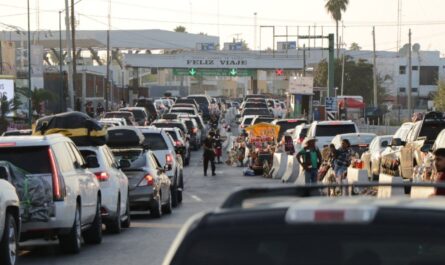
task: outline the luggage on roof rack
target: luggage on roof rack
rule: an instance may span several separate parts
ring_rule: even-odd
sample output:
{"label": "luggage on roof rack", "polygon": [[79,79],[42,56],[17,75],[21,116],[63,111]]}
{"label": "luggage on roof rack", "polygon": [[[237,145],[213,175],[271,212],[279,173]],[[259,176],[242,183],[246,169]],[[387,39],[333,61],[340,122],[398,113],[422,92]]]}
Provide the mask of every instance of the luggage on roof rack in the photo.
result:
{"label": "luggage on roof rack", "polygon": [[134,127],[126,126],[121,126],[119,127],[113,127],[108,130],[108,138],[107,145],[113,148],[132,147],[142,147],[145,140],[144,136],[140,130]]}
{"label": "luggage on roof rack", "polygon": [[61,134],[71,139],[77,146],[100,146],[105,144],[107,140],[107,130],[95,120],[90,118],[89,116],[81,112],[76,112],[72,111],[44,117],[38,120],[37,120],[35,129],[32,134],[37,136],[42,135]]}

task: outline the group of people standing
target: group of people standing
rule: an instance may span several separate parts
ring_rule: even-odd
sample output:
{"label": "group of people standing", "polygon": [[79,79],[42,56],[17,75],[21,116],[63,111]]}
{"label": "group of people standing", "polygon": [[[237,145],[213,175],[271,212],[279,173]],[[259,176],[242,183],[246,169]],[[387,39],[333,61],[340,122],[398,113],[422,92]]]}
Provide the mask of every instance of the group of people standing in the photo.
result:
{"label": "group of people standing", "polygon": [[323,150],[323,156],[317,147],[315,138],[309,138],[305,140],[305,145],[296,155],[297,160],[302,167],[304,172],[305,180],[305,184],[312,184],[316,183],[323,178],[329,168],[320,168],[324,165],[331,168],[335,175],[337,183],[341,183],[346,176],[347,170],[351,163],[354,156],[354,153],[352,149],[349,140],[343,138],[340,148],[336,149],[334,145],[332,144],[327,148]]}

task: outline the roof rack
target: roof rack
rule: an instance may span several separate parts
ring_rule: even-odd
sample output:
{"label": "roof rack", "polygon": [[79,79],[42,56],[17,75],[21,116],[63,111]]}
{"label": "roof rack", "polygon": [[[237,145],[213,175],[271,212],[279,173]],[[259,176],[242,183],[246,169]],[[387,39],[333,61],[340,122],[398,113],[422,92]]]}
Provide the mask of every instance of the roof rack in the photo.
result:
{"label": "roof rack", "polygon": [[384,187],[400,188],[421,187],[445,188],[445,184],[439,183],[374,183],[369,183],[339,184],[324,185],[324,184],[307,185],[287,186],[261,187],[243,188],[231,194],[223,203],[220,208],[227,209],[242,208],[243,202],[250,199],[267,198],[281,197],[285,196],[290,197],[299,197],[303,198],[307,197],[328,196],[323,190],[330,188],[361,188]]}

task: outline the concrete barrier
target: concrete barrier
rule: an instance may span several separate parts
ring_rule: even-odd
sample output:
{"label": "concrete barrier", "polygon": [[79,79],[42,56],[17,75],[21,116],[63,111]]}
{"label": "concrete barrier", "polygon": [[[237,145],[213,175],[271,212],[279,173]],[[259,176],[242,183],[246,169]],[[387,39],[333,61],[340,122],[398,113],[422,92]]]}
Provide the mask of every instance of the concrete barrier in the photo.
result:
{"label": "concrete barrier", "polygon": [[275,153],[273,159],[273,169],[272,178],[275,179],[281,179],[286,170],[287,165],[288,155],[285,153]]}
{"label": "concrete barrier", "polygon": [[288,156],[287,166],[286,167],[285,172],[282,177],[282,181],[286,183],[291,183],[295,182],[298,178],[300,170],[299,166],[300,166],[298,162],[294,156]]}
{"label": "concrete barrier", "polygon": [[[392,187],[388,186],[386,187],[378,187],[378,191],[377,196],[379,198],[390,198],[396,196],[405,196],[405,189],[402,187]],[[379,183],[388,183],[393,184],[402,183],[404,182],[402,177],[398,176],[396,177],[381,173],[379,176]]]}
{"label": "concrete barrier", "polygon": [[[346,183],[344,184],[364,183],[368,183],[369,181],[368,173],[367,169],[358,169],[350,167],[349,167],[347,171],[347,176]],[[350,195],[354,193],[359,193],[363,190],[360,188],[354,188],[354,190],[353,191],[351,186],[348,190],[348,194]]]}

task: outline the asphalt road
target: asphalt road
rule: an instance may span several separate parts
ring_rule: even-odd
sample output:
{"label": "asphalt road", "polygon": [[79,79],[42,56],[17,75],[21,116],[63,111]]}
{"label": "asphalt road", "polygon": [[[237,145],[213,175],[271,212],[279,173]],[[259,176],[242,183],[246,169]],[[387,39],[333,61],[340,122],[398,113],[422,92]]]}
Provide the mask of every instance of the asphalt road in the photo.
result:
{"label": "asphalt road", "polygon": [[28,242],[23,246],[18,261],[19,265],[127,265],[158,265],[162,263],[164,257],[180,228],[190,217],[197,213],[218,207],[230,192],[239,187],[244,187],[256,185],[278,184],[277,180],[265,179],[259,176],[255,177],[242,177],[242,168],[230,167],[224,164],[217,165],[217,176],[203,177],[202,160],[202,151],[193,152],[191,165],[185,169],[184,176],[185,183],[184,200],[182,205],[175,209],[171,215],[165,215],[160,219],[151,219],[147,213],[135,213],[132,217],[132,224],[130,229],[124,229],[120,235],[105,234],[101,245],[84,245],[79,255],[65,255],[59,251],[57,241],[51,242],[40,241],[36,242]]}

